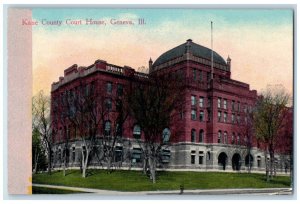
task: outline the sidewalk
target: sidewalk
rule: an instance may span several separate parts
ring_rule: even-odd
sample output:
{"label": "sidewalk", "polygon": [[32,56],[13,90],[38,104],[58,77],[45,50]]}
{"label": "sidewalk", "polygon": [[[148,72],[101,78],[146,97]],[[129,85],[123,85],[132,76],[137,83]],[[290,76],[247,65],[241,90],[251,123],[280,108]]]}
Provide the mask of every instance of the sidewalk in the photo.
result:
{"label": "sidewalk", "polygon": [[[250,195],[248,194],[255,195],[291,195],[292,193],[292,189],[290,188],[262,188],[260,189],[214,189],[204,190],[200,189],[194,190],[184,190],[183,194],[186,195],[233,195],[237,194],[242,195],[240,194]],[[179,195],[181,190],[152,191],[145,191],[129,192],[119,191],[107,190],[103,190],[87,188],[74,187],[64,186],[53,185],[39,184],[32,184],[32,186],[39,187],[53,188],[57,189],[77,191],[85,193],[93,193],[105,195]]]}

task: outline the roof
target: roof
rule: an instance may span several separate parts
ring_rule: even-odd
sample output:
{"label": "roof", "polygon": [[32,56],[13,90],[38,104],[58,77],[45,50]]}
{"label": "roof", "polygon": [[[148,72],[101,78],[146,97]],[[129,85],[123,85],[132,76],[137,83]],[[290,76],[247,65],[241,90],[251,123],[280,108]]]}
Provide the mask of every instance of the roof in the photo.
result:
{"label": "roof", "polygon": [[[205,47],[201,45],[195,43],[190,39],[184,43],[166,52],[159,56],[155,62],[154,62],[153,66],[157,66],[171,60],[179,57],[185,54],[187,50],[187,46],[190,46],[190,52],[195,56],[203,58],[210,59],[211,57],[211,49]],[[213,53],[213,61],[223,65],[227,65],[225,61],[218,53],[214,52]]]}

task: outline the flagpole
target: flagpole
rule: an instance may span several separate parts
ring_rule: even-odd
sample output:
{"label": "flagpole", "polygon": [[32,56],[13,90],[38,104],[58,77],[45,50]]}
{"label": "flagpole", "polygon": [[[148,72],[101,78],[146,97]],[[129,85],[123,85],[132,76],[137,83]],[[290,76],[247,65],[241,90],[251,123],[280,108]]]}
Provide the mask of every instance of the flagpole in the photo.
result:
{"label": "flagpole", "polygon": [[214,75],[213,71],[214,73],[213,64],[213,23],[211,20],[211,79],[213,79],[213,73]]}

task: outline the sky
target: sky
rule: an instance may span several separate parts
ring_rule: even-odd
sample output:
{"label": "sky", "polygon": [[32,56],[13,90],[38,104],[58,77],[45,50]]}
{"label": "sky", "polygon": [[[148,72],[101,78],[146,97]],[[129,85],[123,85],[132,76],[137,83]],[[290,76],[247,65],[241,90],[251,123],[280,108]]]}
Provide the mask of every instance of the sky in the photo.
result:
{"label": "sky", "polygon": [[[149,58],[154,61],[163,53],[183,43],[188,39],[192,39],[196,43],[210,48],[211,32],[210,22],[213,21],[213,49],[226,60],[229,55],[231,59],[231,75],[233,79],[250,84],[250,89],[254,89],[260,92],[269,85],[283,85],[291,95],[293,91],[293,11],[288,9],[91,9],[33,8],[32,13],[33,20],[38,21],[39,25],[33,27],[32,41],[33,69],[33,95],[42,90],[50,94],[52,82],[58,81],[59,76],[63,76],[64,70],[74,64],[81,66],[87,66],[93,64],[98,58],[113,64],[121,66],[126,65],[136,69],[143,66],[147,67]],[[109,22],[113,19],[126,21],[132,20],[135,25],[114,25]],[[106,25],[85,25],[86,18],[106,22]],[[65,25],[68,19],[78,22],[81,20],[82,25]],[[42,22],[52,22],[54,21],[62,21],[62,25],[43,25]],[[145,25],[138,25],[138,19],[144,19]]]}

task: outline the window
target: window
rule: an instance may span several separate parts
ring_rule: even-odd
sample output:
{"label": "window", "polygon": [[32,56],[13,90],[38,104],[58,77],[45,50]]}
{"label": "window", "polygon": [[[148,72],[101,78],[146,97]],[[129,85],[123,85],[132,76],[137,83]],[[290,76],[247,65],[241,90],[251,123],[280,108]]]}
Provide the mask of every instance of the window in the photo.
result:
{"label": "window", "polygon": [[195,156],[196,151],[191,151],[191,164],[195,164],[195,158],[196,154]]}
{"label": "window", "polygon": [[204,131],[202,128],[199,133],[199,143],[203,143],[204,141]]}
{"label": "window", "polygon": [[184,112],[182,108],[179,112],[179,116],[181,120],[182,119],[184,118]]}
{"label": "window", "polygon": [[123,129],[121,124],[120,123],[116,123],[116,135],[117,137],[121,137],[123,132]]}
{"label": "window", "polygon": [[260,168],[261,166],[261,156],[257,156],[257,167]]}
{"label": "window", "polygon": [[235,121],[235,114],[233,112],[232,117],[232,122],[234,125]]}
{"label": "window", "polygon": [[141,148],[133,148],[132,153],[132,162],[135,163],[140,163],[142,160],[141,161],[142,157],[142,152]]}
{"label": "window", "polygon": [[111,111],[112,109],[112,102],[111,98],[107,98],[106,100],[105,98],[105,106],[108,111]]}
{"label": "window", "polygon": [[240,102],[238,100],[237,104],[238,106],[237,109],[239,113],[240,111]]}
{"label": "window", "polygon": [[192,120],[196,120],[196,110],[192,110],[191,113],[191,118]]}
{"label": "window", "polygon": [[203,151],[199,151],[199,164],[202,165],[203,164],[204,156],[204,152]]}
{"label": "window", "polygon": [[122,96],[123,94],[123,85],[122,84],[118,84],[117,87],[117,94],[118,96]]}
{"label": "window", "polygon": [[209,122],[211,119],[211,111],[209,110],[207,110],[208,120]]}
{"label": "window", "polygon": [[123,147],[121,146],[116,146],[115,150],[115,154],[114,157],[115,162],[119,162],[123,160],[122,158],[123,156]]}
{"label": "window", "polygon": [[221,122],[221,111],[218,111],[218,122]]}
{"label": "window", "polygon": [[61,161],[61,155],[62,157],[61,153],[61,149],[59,149],[58,152],[58,161]]}
{"label": "window", "polygon": [[232,111],[236,110],[235,109],[235,101],[233,99],[232,104]]}
{"label": "window", "polygon": [[232,135],[231,144],[235,144],[235,133],[232,133]]}
{"label": "window", "polygon": [[207,72],[207,82],[209,82],[211,78],[211,73],[209,72]]}
{"label": "window", "polygon": [[[95,81],[92,81],[91,83],[90,90],[91,94],[94,94],[95,88]],[[72,93],[72,97],[74,95],[73,91]]]}
{"label": "window", "polygon": [[244,113],[247,113],[247,104],[245,104],[244,107]]}
{"label": "window", "polygon": [[251,105],[249,105],[249,113],[252,113],[253,109]]}
{"label": "window", "polygon": [[133,137],[136,139],[140,139],[141,137],[141,130],[140,126],[136,124],[135,126],[134,124],[133,133]]}
{"label": "window", "polygon": [[72,162],[75,162],[75,147],[73,145],[72,150]]}
{"label": "window", "polygon": [[208,98],[207,103],[207,107],[211,107],[211,98]]}
{"label": "window", "polygon": [[191,142],[196,142],[196,131],[197,130],[193,129],[191,131]]}
{"label": "window", "polygon": [[89,94],[89,85],[88,83],[85,87],[85,96],[89,96],[90,92]]}
{"label": "window", "polygon": [[227,123],[227,112],[224,112],[224,122]]}
{"label": "window", "polygon": [[104,128],[104,132],[105,136],[109,136],[111,133],[111,122],[110,121],[106,121],[105,124]]}
{"label": "window", "polygon": [[199,81],[203,81],[203,74],[201,69],[199,72]]}
{"label": "window", "polygon": [[223,108],[226,109],[227,109],[227,99],[224,99],[223,102]]}
{"label": "window", "polygon": [[106,84],[107,89],[107,93],[112,93],[112,82],[107,82],[107,86]]}
{"label": "window", "polygon": [[200,111],[200,121],[203,122],[204,120],[204,111]]}
{"label": "window", "polygon": [[211,155],[209,150],[207,153],[207,160],[209,161],[211,159]]}
{"label": "window", "polygon": [[203,108],[204,106],[204,97],[200,97],[199,100],[199,107]]}
{"label": "window", "polygon": [[122,100],[118,99],[116,101],[116,111],[120,114],[122,111],[123,105]]}
{"label": "window", "polygon": [[237,139],[237,144],[240,145],[240,134],[238,134]]}
{"label": "window", "polygon": [[194,106],[196,105],[196,97],[195,96],[191,96],[191,105]]}
{"label": "window", "polygon": [[197,71],[194,67],[193,72],[193,80],[196,81],[197,79]]}
{"label": "window", "polygon": [[218,131],[218,143],[221,143],[222,132],[220,131]]}
{"label": "window", "polygon": [[245,145],[248,144],[249,140],[249,138],[245,136],[243,136],[244,139],[243,140]]}
{"label": "window", "polygon": [[169,142],[171,134],[171,132],[169,128],[165,128],[162,133],[163,142],[165,143]]}
{"label": "window", "polygon": [[221,108],[221,98],[218,98],[218,108]]}
{"label": "window", "polygon": [[237,115],[237,123],[240,124],[240,115]]}
{"label": "window", "polygon": [[228,135],[226,131],[224,133],[224,144],[228,144],[228,136],[226,135]]}

